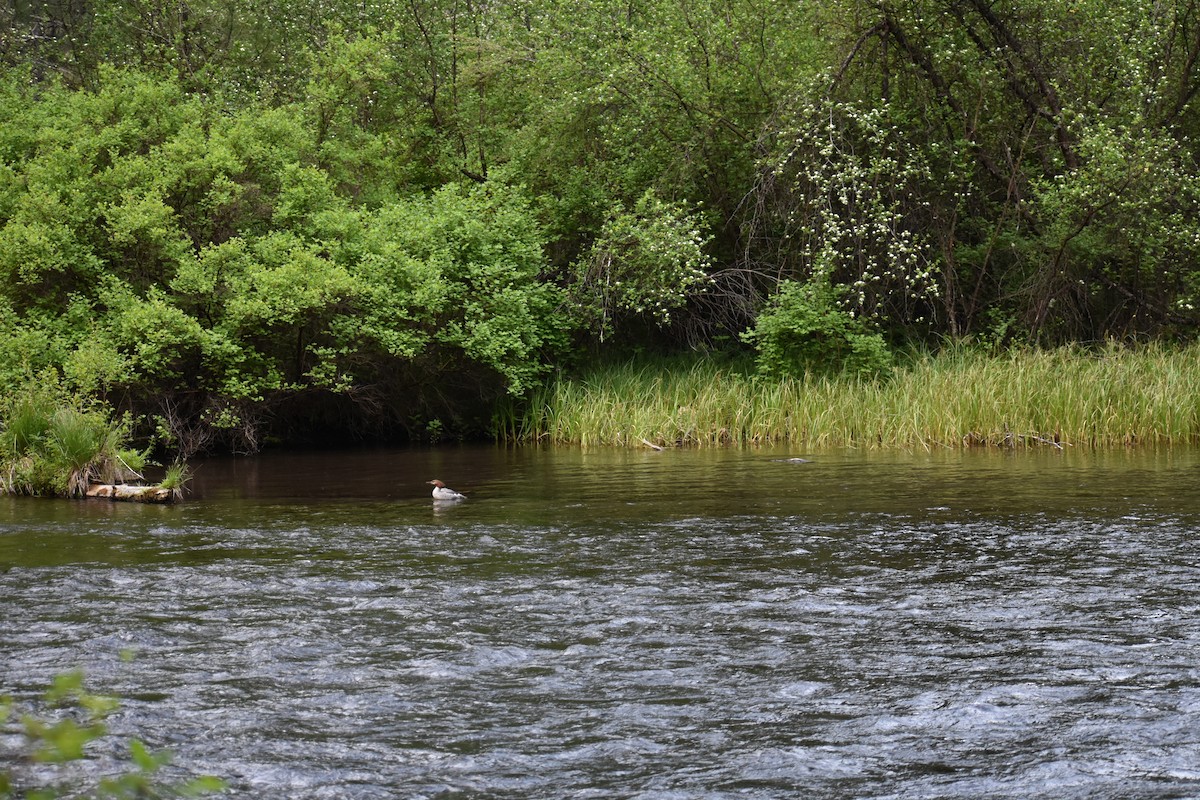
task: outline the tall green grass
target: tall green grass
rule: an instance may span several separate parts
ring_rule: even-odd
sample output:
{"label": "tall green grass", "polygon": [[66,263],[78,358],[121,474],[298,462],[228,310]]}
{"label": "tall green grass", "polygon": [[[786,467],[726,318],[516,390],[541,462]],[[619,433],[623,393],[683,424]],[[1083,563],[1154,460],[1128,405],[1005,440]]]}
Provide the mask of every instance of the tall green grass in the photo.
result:
{"label": "tall green grass", "polygon": [[1047,350],[1020,349],[994,356],[964,347],[914,356],[887,377],[877,379],[819,376],[766,381],[743,367],[703,358],[674,362],[632,362],[594,368],[578,376],[559,379],[500,417],[500,436],[508,441],[625,446],[649,444],[702,446],[795,443],[810,447],[863,446],[907,448],[924,447],[1067,445],[1103,447],[1144,443],[1180,443],[1200,440],[1200,345],[1177,348],[1156,345],[1132,349],[1115,346],[1092,350],[1076,347]]}
{"label": "tall green grass", "polygon": [[92,482],[113,482],[138,473],[145,455],[126,447],[128,424],[112,421],[106,413],[96,410],[86,410],[67,404],[51,390],[32,389],[11,399],[0,408],[0,493],[43,495],[83,496]]}

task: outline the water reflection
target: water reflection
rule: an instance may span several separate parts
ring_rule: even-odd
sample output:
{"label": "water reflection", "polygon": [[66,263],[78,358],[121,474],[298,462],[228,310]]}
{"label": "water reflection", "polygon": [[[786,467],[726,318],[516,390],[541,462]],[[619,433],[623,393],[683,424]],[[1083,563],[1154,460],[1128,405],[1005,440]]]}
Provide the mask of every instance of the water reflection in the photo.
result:
{"label": "water reflection", "polygon": [[[17,694],[34,692],[55,670],[82,663],[100,685],[130,697],[116,726],[176,751],[179,763],[229,778],[240,795],[262,797],[1171,797],[1200,793],[1200,669],[1193,658],[1200,640],[1194,453],[799,453],[751,451],[646,451],[447,449],[277,455],[199,465],[196,498],[177,508],[0,500],[0,602],[5,621],[0,679]],[[423,484],[431,474],[449,475],[470,500],[439,510]],[[125,647],[140,653],[132,666],[117,657]]]}
{"label": "water reflection", "polygon": [[1068,450],[895,452],[849,451],[798,454],[784,450],[645,450],[454,447],[400,450],[366,450],[349,453],[279,453],[248,459],[215,459],[196,466],[195,499],[308,505],[330,503],[375,508],[383,501],[394,514],[410,503],[428,498],[428,474],[438,474],[469,497],[479,517],[569,516],[574,507],[583,520],[631,509],[630,516],[773,514],[917,513],[1049,513],[1134,510],[1143,506],[1200,511],[1200,495],[1191,489],[1200,473],[1196,450],[1120,450],[1101,453]]}

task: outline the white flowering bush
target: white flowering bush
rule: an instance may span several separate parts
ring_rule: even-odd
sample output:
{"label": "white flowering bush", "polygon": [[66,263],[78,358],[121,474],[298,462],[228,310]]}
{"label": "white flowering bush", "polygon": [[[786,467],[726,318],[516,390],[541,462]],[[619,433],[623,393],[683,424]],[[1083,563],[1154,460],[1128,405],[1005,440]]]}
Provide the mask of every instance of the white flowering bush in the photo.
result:
{"label": "white flowering bush", "polygon": [[888,106],[868,107],[850,102],[816,102],[802,111],[799,124],[791,135],[792,145],[777,169],[792,179],[794,203],[789,226],[799,235],[803,260],[813,281],[844,286],[836,301],[853,316],[863,316],[885,323],[907,324],[917,320],[937,293],[938,256],[921,227],[927,204],[919,199],[935,175],[923,152],[901,126],[892,121]]}
{"label": "white flowering bush", "polygon": [[649,189],[636,203],[632,211],[620,209],[610,216],[584,258],[575,265],[571,294],[577,309],[591,321],[602,341],[614,332],[622,321],[637,317],[649,318],[659,326],[670,324],[672,312],[707,285],[711,259],[705,252],[706,238],[695,213],[689,213],[683,204],[665,202]]}

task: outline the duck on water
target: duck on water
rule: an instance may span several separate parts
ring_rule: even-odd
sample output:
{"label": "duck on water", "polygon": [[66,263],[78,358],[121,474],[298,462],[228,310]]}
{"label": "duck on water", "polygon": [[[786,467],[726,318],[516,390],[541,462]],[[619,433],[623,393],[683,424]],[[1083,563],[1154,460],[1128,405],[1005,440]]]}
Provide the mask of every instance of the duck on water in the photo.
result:
{"label": "duck on water", "polygon": [[426,482],[433,485],[432,496],[435,500],[452,501],[458,501],[465,500],[466,496],[446,486],[441,480],[435,479]]}

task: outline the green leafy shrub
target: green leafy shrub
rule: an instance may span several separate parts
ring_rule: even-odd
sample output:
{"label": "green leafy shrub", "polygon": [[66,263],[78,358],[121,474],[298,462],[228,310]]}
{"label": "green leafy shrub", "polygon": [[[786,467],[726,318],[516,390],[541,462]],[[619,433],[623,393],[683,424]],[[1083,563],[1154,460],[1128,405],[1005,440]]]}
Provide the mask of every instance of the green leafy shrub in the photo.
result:
{"label": "green leafy shrub", "polygon": [[1173,135],[1137,124],[1127,126],[1098,122],[1081,127],[1077,148],[1084,162],[1077,169],[1033,182],[1030,205],[1038,221],[1037,237],[1031,240],[1033,263],[1047,266],[1023,287],[1032,304],[1025,320],[1033,335],[1053,341],[1085,335],[1092,319],[1109,314],[1112,321],[1125,320],[1132,330],[1148,323],[1146,308],[1177,323],[1191,318],[1200,299],[1200,274],[1194,267],[1200,260],[1200,181],[1194,161]]}
{"label": "green leafy shrub", "polygon": [[754,344],[757,350],[757,366],[760,373],[768,376],[779,377],[809,373],[849,373],[867,376],[886,372],[892,364],[892,354],[884,338],[865,321],[852,315],[838,304],[836,290],[826,284],[786,281],[768,308],[758,318],[755,328],[743,335],[744,339]]}
{"label": "green leafy shrub", "polygon": [[486,381],[517,395],[549,369],[548,358],[565,345],[565,333],[573,323],[563,310],[564,296],[557,287],[541,279],[546,268],[542,234],[522,190],[492,183],[476,186],[449,184],[428,197],[393,203],[364,218],[364,253],[351,270],[364,286],[360,316],[353,320],[359,357],[369,355],[374,365],[389,366],[393,375],[416,367],[428,375],[444,375],[453,369],[463,375],[481,374]]}
{"label": "green leafy shrub", "polygon": [[[506,393],[522,393],[548,371],[550,360],[565,344],[573,320],[543,253],[545,236],[523,190],[497,179],[480,184],[446,184],[429,193],[400,185],[383,164],[396,160],[380,142],[383,109],[357,115],[344,105],[388,89],[397,56],[382,40],[351,39],[320,63],[305,98],[285,107],[228,109],[209,97],[186,94],[174,80],[115,69],[101,70],[95,89],[72,91],[49,85],[37,93],[0,80],[0,106],[15,111],[0,127],[0,388],[12,391],[48,369],[71,390],[92,399],[115,399],[140,417],[169,420],[166,441],[216,444],[242,450],[256,449],[264,419],[299,428],[361,414],[375,419],[455,418]],[[26,491],[47,484],[31,474],[52,462],[20,456]],[[343,67],[373,64],[362,83]]]}

